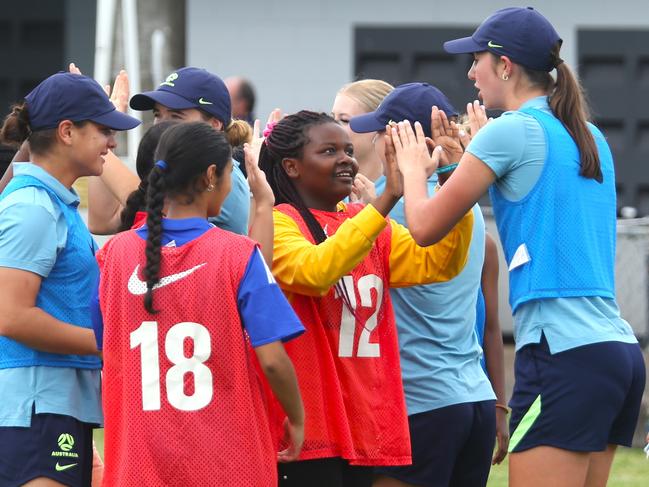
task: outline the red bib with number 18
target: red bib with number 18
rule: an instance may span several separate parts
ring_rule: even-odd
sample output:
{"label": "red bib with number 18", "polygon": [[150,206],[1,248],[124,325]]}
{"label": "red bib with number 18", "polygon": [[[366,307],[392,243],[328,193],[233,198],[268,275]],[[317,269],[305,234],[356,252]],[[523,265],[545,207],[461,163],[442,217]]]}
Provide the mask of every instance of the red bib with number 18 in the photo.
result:
{"label": "red bib with number 18", "polygon": [[143,276],[145,241],[131,231],[120,234],[107,243],[98,255],[101,270],[100,297],[104,319],[104,372],[103,383],[105,422],[105,484],[120,486],[276,485],[276,458],[259,382],[251,357],[252,350],[242,327],[237,308],[237,291],[255,244],[249,239],[215,228],[181,247],[163,247],[159,282],[154,289],[154,306],[160,313],[150,315],[142,305],[146,287]]}

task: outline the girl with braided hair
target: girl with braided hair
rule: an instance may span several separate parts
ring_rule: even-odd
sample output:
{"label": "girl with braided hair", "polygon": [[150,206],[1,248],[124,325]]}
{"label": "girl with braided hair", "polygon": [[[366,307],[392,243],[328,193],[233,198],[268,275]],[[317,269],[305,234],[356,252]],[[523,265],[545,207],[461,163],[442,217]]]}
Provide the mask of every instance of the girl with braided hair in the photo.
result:
{"label": "girl with braided hair", "polygon": [[[308,332],[285,347],[295,366],[305,403],[307,420],[304,446],[298,461],[279,465],[280,485],[339,486],[364,486],[372,483],[372,465],[407,465],[411,462],[408,428],[399,363],[399,353],[389,288],[447,280],[458,274],[466,260],[473,220],[470,211],[440,244],[426,248],[418,247],[406,229],[385,217],[402,194],[392,146],[387,144],[386,190],[370,205],[340,203],[350,192],[358,169],[348,132],[327,114],[301,111],[278,122],[267,136],[260,153],[260,167],[265,171],[276,198],[273,273]],[[276,427],[281,426],[281,417],[271,405],[271,416]]]}
{"label": "girl with braided hair", "polygon": [[[114,236],[98,254],[101,273],[99,288],[99,309],[93,323],[104,358],[105,478],[106,485],[163,485],[276,486],[276,462],[296,459],[303,439],[304,412],[293,368],[281,343],[305,331],[272,276],[254,241],[211,225],[206,218],[217,214],[230,188],[231,150],[224,135],[203,122],[179,124],[164,131],[156,151],[156,162],[148,177],[146,225]],[[265,377],[285,412],[288,447],[278,454],[274,451],[267,417],[251,352],[253,348]],[[249,166],[249,175],[264,177],[258,167]]]}

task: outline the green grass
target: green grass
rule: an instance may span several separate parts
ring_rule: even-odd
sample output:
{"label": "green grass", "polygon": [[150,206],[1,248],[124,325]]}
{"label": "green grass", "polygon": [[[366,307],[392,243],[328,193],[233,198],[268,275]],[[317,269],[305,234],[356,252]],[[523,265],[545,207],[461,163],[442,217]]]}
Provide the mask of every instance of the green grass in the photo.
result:
{"label": "green grass", "polygon": [[[608,485],[608,487],[647,487],[649,484],[649,462],[640,448],[619,448],[614,461]],[[491,473],[488,483],[488,487],[507,487],[508,471],[507,460],[500,465],[492,467]],[[94,437],[98,449],[103,458],[103,450],[104,440],[103,429],[95,431]]]}
{"label": "green grass", "polygon": [[[649,484],[649,462],[640,448],[619,448],[616,454],[609,479],[608,487],[647,487]],[[492,467],[488,483],[488,487],[507,487],[508,473],[507,460],[500,465]]]}

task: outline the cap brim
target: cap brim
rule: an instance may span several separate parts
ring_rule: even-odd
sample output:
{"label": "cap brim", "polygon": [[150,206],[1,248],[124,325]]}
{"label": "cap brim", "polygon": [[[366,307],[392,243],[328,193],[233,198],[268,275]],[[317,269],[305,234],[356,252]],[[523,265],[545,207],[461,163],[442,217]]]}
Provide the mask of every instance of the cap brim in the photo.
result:
{"label": "cap brim", "polygon": [[486,48],[478,43],[471,37],[466,37],[445,42],[443,45],[444,50],[449,53],[454,54],[458,54],[480,52],[486,50]]}
{"label": "cap brim", "polygon": [[353,132],[358,133],[366,133],[384,130],[386,125],[376,116],[376,112],[372,112],[365,114],[361,115],[351,118],[349,122],[349,126]]}
{"label": "cap brim", "polygon": [[170,109],[177,110],[196,108],[197,105],[178,95],[173,93],[161,90],[157,90],[134,95],[130,101],[130,107],[135,110],[142,111],[152,110],[157,102],[158,103]]}
{"label": "cap brim", "polygon": [[104,114],[89,119],[94,122],[112,129],[120,131],[125,130],[129,130],[134,128],[141,124],[141,121],[135,118],[116,110],[114,110]]}

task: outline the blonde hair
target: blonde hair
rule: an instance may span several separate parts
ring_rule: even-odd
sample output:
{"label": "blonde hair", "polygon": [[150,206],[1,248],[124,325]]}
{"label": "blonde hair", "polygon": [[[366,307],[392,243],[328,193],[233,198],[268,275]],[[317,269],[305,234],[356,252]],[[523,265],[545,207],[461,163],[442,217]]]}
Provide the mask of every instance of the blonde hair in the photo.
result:
{"label": "blonde hair", "polygon": [[232,119],[230,123],[224,129],[225,134],[228,141],[232,147],[237,147],[242,145],[245,143],[250,143],[252,139],[252,127],[247,122],[242,120]]}
{"label": "blonde hair", "polygon": [[338,93],[343,94],[351,98],[360,104],[367,112],[371,112],[375,111],[383,100],[394,88],[392,85],[382,80],[374,79],[363,79],[347,84],[340,89]]}

